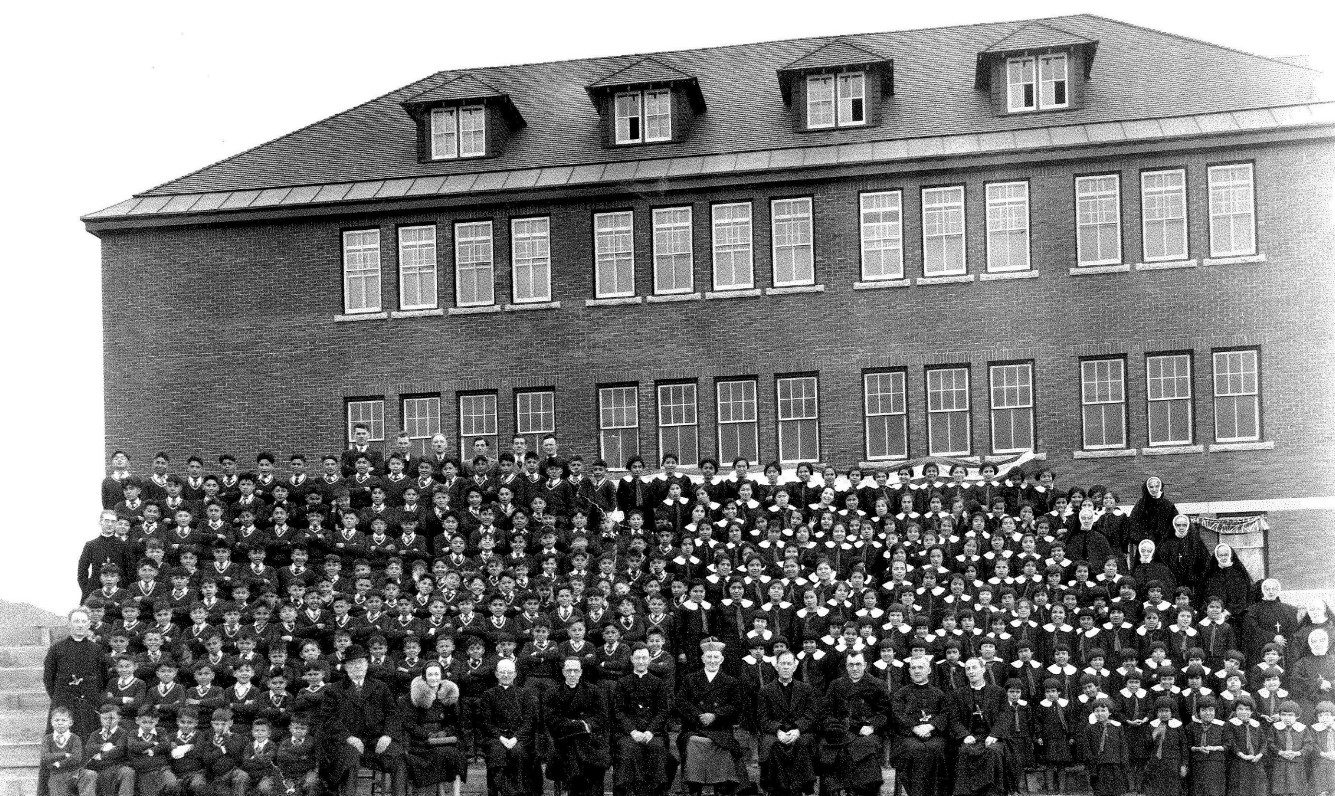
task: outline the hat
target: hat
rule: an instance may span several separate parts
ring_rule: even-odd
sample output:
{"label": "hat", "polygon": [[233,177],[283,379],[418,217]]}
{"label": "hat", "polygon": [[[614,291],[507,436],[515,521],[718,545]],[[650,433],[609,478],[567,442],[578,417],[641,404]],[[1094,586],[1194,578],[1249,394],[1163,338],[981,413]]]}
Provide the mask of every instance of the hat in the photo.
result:
{"label": "hat", "polygon": [[716,652],[723,653],[727,645],[716,637],[711,636],[703,640],[700,644],[701,652]]}
{"label": "hat", "polygon": [[360,645],[354,644],[348,647],[344,655],[344,662],[349,663],[355,660],[364,659],[368,659],[368,652]]}

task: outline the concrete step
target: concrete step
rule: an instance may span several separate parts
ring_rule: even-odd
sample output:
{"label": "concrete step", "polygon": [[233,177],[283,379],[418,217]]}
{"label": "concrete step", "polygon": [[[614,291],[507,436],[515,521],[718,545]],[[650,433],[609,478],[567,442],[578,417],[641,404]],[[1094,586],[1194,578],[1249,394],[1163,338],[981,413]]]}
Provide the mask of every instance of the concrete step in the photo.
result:
{"label": "concrete step", "polygon": [[33,741],[15,742],[0,742],[0,769],[24,768],[36,766],[39,762],[41,739],[37,739]]}
{"label": "concrete step", "polygon": [[47,731],[48,710],[44,709],[29,709],[27,710],[0,710],[0,742],[11,741],[26,741],[38,739]]}
{"label": "concrete step", "polygon": [[45,647],[56,641],[68,635],[68,628],[63,625],[16,625],[0,627],[0,644],[7,647],[14,646],[36,646]]}
{"label": "concrete step", "polygon": [[43,668],[39,666],[26,666],[24,667],[0,667],[0,692],[20,690],[42,689],[44,687],[43,680]]}
{"label": "concrete step", "polygon": [[0,796],[37,796],[38,768],[34,767],[7,769],[0,769]]}
{"label": "concrete step", "polygon": [[47,646],[43,645],[32,644],[30,645],[16,645],[0,646],[0,667],[13,667],[40,666],[44,664]]}
{"label": "concrete step", "polygon": [[26,710],[39,709],[46,710],[49,706],[49,700],[44,690],[40,689],[20,689],[0,692],[0,710]]}

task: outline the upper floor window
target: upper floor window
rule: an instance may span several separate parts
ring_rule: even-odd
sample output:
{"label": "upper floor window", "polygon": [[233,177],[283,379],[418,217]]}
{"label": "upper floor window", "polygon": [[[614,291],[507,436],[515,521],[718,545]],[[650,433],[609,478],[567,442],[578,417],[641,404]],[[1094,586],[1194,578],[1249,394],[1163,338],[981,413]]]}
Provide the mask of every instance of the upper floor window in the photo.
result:
{"label": "upper floor window", "polygon": [[811,198],[776,200],[771,203],[773,274],[774,286],[810,285],[814,283],[814,266],[812,232],[812,213]]}
{"label": "upper floor window", "polygon": [[785,462],[812,461],[819,459],[819,433],[818,388],[817,378],[813,376],[781,377],[776,379],[779,459]]}
{"label": "upper floor window", "polygon": [[463,157],[479,157],[485,155],[486,148],[485,119],[485,107],[479,105],[454,108],[435,108],[431,114],[431,159],[449,159]]}
{"label": "upper floor window", "polygon": [[1187,222],[1185,170],[1176,170],[1145,172],[1141,175],[1143,246],[1143,255],[1146,262],[1181,260],[1187,259]]}
{"label": "upper floor window", "polygon": [[601,457],[613,467],[621,467],[627,459],[639,454],[638,431],[639,426],[638,405],[638,392],[636,384],[623,386],[603,387],[598,389],[600,442]]}
{"label": "upper floor window", "polygon": [[925,276],[939,276],[966,273],[965,251],[964,187],[928,188],[922,190],[922,227],[924,256],[923,271]]}
{"label": "upper floor window", "polygon": [[1254,441],[1260,439],[1259,375],[1259,352],[1255,349],[1245,349],[1213,352],[1214,380],[1215,437],[1218,442]]}
{"label": "upper floor window", "polygon": [[368,440],[373,442],[385,440],[384,398],[367,399],[351,399],[346,401],[347,429],[347,440],[351,443],[355,438],[355,430],[359,427],[365,427],[368,433]]}
{"label": "upper floor window", "polygon": [[994,453],[1005,453],[1034,450],[1034,411],[1032,363],[1016,363],[989,366],[991,414],[992,449]]}
{"label": "upper floor window", "polygon": [[860,195],[860,210],[862,279],[868,280],[903,279],[902,212],[901,191],[890,191],[877,193],[868,193]]}
{"label": "upper floor window", "polygon": [[479,222],[459,223],[455,225],[455,279],[456,305],[460,307],[494,305],[494,275],[492,241],[492,221]]}
{"label": "upper floor window", "polygon": [[807,78],[807,127],[811,129],[866,125],[866,106],[865,75],[862,71],[836,74],[812,75]]}
{"label": "upper floor window", "polygon": [[969,371],[967,367],[930,368],[926,372],[927,390],[928,446],[930,455],[968,455],[971,447],[971,429]]}
{"label": "upper floor window", "polygon": [[554,403],[554,391],[549,389],[516,391],[514,396],[515,406],[515,433],[527,438],[529,450],[541,450],[541,443],[543,436],[556,433]]}
{"label": "upper floor window", "polygon": [[1027,182],[991,183],[986,188],[988,270],[992,272],[1028,270],[1030,266],[1029,235],[1029,202]]}
{"label": "upper floor window", "polygon": [[1186,444],[1192,443],[1192,378],[1190,353],[1146,356],[1148,415],[1148,437],[1150,446]]}
{"label": "upper floor window", "polygon": [[720,461],[730,462],[740,457],[755,461],[758,457],[757,385],[753,379],[720,380],[716,385],[716,407],[718,454]]}
{"label": "upper floor window", "polygon": [[1253,184],[1253,168],[1251,164],[1213,166],[1208,169],[1211,256],[1216,257],[1252,255],[1256,253],[1256,245]]}
{"label": "upper floor window", "polygon": [[400,308],[406,310],[435,308],[437,304],[437,284],[436,229],[434,225],[399,228]]}
{"label": "upper floor window", "polygon": [[654,291],[657,294],[689,293],[693,290],[692,211],[690,207],[654,209],[652,217],[653,221]]}
{"label": "upper floor window", "polygon": [[715,290],[750,289],[753,285],[751,205],[747,202],[712,206],[713,236],[713,254],[714,286]]}
{"label": "upper floor window", "polygon": [[430,450],[429,440],[440,431],[440,396],[422,396],[420,397],[403,397],[401,404],[404,431],[414,443],[413,447],[419,455],[423,455]]}
{"label": "upper floor window", "polygon": [[549,218],[516,219],[512,221],[512,264],[513,298],[516,303],[546,302],[551,300]]}
{"label": "upper floor window", "polygon": [[1083,443],[1084,449],[1126,448],[1126,415],[1125,362],[1120,358],[1085,360],[1081,362],[1081,390]]}
{"label": "upper floor window", "polygon": [[908,457],[907,430],[907,406],[906,375],[904,370],[864,373],[864,402],[866,453],[870,460]]}
{"label": "upper floor window", "polygon": [[1068,56],[1062,52],[1035,57],[1009,58],[1006,65],[1007,77],[1007,108],[1011,112],[1068,107]]}
{"label": "upper floor window", "polygon": [[1121,262],[1120,193],[1120,179],[1118,174],[1076,177],[1077,261],[1080,266],[1091,266],[1117,264]]}
{"label": "upper floor window", "polygon": [[595,294],[597,298],[627,297],[634,294],[633,212],[623,212],[594,214],[595,238]]}
{"label": "upper floor window", "polygon": [[361,313],[378,312],[381,308],[380,230],[368,230],[346,231],[343,235],[344,311],[350,313]]}
{"label": "upper floor window", "polygon": [[471,447],[474,441],[479,438],[485,439],[492,449],[496,449],[496,441],[498,430],[497,396],[495,392],[458,394],[459,446],[462,455],[470,455]]}
{"label": "upper floor window", "polygon": [[617,144],[668,141],[672,135],[671,112],[671,91],[665,89],[617,93],[614,100],[615,126],[615,140]]}

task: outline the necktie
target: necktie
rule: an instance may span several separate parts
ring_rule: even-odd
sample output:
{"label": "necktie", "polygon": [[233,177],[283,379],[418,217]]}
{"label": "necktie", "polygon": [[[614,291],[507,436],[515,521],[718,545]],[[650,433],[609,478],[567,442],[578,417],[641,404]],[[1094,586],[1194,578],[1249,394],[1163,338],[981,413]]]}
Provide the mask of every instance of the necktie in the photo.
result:
{"label": "necktie", "polygon": [[642,482],[638,479],[636,479],[635,484],[636,484],[635,499],[636,506],[641,506],[644,504],[643,497],[643,487]]}
{"label": "necktie", "polygon": [[1106,722],[1102,722],[1103,725],[1099,748],[1100,754],[1104,753],[1106,746],[1108,730],[1108,726]]}
{"label": "necktie", "polygon": [[1250,737],[1250,725],[1244,722],[1244,729],[1246,748],[1246,752],[1249,757],[1252,753],[1252,747]]}
{"label": "necktie", "polygon": [[699,608],[701,620],[702,633],[707,636],[709,633],[709,625],[707,612],[702,603]]}
{"label": "necktie", "polygon": [[1069,735],[1066,717],[1064,713],[1064,710],[1059,703],[1053,703],[1056,709],[1056,713],[1064,735]]}
{"label": "necktie", "polygon": [[1165,723],[1164,733],[1159,738],[1156,747],[1156,751],[1155,755],[1156,759],[1161,760],[1163,759],[1163,747],[1166,739],[1167,727]]}

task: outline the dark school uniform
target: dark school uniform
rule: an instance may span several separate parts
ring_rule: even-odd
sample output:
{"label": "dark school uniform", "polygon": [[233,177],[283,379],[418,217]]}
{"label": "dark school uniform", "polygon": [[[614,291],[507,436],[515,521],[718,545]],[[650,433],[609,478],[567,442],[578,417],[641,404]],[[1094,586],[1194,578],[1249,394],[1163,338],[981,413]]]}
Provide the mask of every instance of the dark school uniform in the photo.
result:
{"label": "dark school uniform", "polygon": [[1121,796],[1129,791],[1129,764],[1127,744],[1120,722],[1110,719],[1106,721],[1095,721],[1085,728],[1086,764],[1094,796]]}
{"label": "dark school uniform", "polygon": [[1182,770],[1186,763],[1189,744],[1186,729],[1180,720],[1173,718],[1164,721],[1156,718],[1150,722],[1150,737],[1143,784],[1145,796],[1180,796],[1183,782]]}
{"label": "dark school uniform", "polygon": [[1227,732],[1225,722],[1219,719],[1203,722],[1198,719],[1192,721],[1189,727],[1191,790],[1192,796],[1223,796],[1227,789]]}

